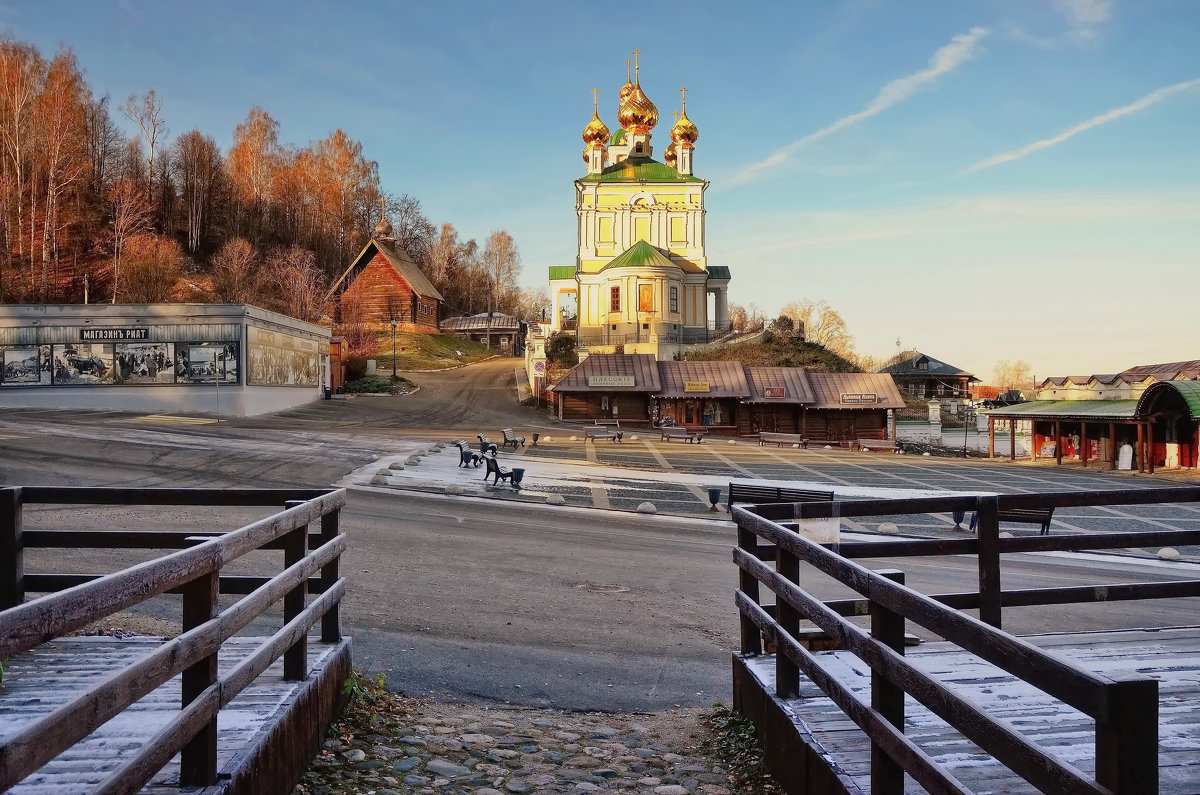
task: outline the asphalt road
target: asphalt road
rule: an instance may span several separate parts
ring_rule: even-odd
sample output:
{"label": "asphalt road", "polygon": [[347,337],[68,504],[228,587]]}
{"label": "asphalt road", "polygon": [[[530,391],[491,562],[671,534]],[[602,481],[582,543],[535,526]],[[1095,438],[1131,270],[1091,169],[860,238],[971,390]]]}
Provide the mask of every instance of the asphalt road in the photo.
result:
{"label": "asphalt road", "polygon": [[[387,675],[390,686],[409,693],[575,709],[653,710],[672,705],[701,706],[729,698],[729,653],[738,641],[732,598],[737,576],[730,555],[735,533],[728,522],[354,489],[343,517],[351,545],[342,565],[350,584],[342,615],[347,634],[354,636],[356,664]],[[327,401],[309,408],[317,417],[268,418],[207,425],[179,424],[113,412],[17,412],[0,416],[0,482],[8,484],[163,486],[325,486],[380,455],[399,454],[489,423],[550,422],[516,406],[511,396],[512,359],[449,374],[431,374],[411,404],[399,398],[372,398],[379,403]],[[1198,599],[1006,611],[1007,629],[1025,632],[1194,624]],[[29,508],[27,527],[68,528],[87,526],[170,529],[232,528],[263,514],[262,510],[67,508]],[[1016,556],[1006,563],[1005,585],[1108,583],[1193,576],[1152,562],[1135,566],[1112,556]],[[909,584],[928,593],[973,589],[976,561],[964,557],[894,563],[907,572]],[[37,551],[27,561],[31,570],[106,572],[135,558],[127,553],[110,552],[65,556]],[[238,564],[237,571],[278,570],[278,553],[262,553],[265,558]],[[824,597],[842,593],[806,570],[803,584]],[[449,396],[455,381],[477,384],[474,401]],[[393,425],[385,406],[402,404],[406,420]],[[162,598],[153,610],[177,617],[177,604]],[[478,416],[469,414],[472,403],[497,405]],[[434,436],[412,425],[448,424]]]}

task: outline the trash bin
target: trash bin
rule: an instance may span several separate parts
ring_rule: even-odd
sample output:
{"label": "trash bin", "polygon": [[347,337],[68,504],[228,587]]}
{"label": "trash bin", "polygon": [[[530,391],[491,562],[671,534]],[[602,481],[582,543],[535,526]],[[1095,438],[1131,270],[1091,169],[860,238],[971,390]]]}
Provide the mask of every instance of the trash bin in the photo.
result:
{"label": "trash bin", "polygon": [[332,389],[329,387],[324,387],[324,400],[332,400]]}
{"label": "trash bin", "polygon": [[715,511],[717,510],[717,506],[720,501],[721,495],[721,488],[708,488],[707,491],[709,500],[711,504],[710,510]]}

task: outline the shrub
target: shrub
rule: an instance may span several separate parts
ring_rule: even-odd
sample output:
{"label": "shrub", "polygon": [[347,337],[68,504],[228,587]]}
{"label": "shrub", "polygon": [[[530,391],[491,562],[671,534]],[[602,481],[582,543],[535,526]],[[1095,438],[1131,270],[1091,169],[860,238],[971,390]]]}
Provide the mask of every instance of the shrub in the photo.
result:
{"label": "shrub", "polygon": [[546,356],[549,361],[559,363],[568,367],[572,367],[578,364],[578,355],[576,351],[576,341],[574,335],[567,333],[558,333],[551,337],[545,345]]}
{"label": "shrub", "polygon": [[365,376],[367,367],[367,359],[363,356],[350,356],[345,360],[346,374],[346,381],[353,381],[359,380]]}

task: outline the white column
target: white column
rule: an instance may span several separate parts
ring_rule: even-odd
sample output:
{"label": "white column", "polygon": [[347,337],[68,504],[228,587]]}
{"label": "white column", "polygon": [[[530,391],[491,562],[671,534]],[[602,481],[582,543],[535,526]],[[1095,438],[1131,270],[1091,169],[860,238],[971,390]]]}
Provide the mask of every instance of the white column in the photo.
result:
{"label": "white column", "polygon": [[719,329],[723,329],[728,326],[729,321],[728,306],[728,297],[727,288],[720,288],[715,293],[715,306],[716,316],[715,321]]}

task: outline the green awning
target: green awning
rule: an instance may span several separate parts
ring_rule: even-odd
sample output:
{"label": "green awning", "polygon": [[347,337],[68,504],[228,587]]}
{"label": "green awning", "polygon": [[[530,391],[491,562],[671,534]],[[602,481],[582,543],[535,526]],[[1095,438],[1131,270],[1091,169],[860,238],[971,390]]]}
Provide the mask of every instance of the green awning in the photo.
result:
{"label": "green awning", "polygon": [[1059,400],[1057,401],[1033,401],[1000,408],[988,411],[986,416],[995,417],[1023,419],[1070,420],[1092,421],[1109,420],[1115,421],[1132,420],[1137,416],[1138,400]]}
{"label": "green awning", "polygon": [[549,280],[566,279],[575,279],[577,267],[573,266],[549,266]]}

